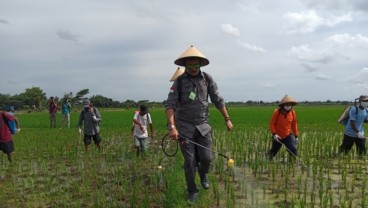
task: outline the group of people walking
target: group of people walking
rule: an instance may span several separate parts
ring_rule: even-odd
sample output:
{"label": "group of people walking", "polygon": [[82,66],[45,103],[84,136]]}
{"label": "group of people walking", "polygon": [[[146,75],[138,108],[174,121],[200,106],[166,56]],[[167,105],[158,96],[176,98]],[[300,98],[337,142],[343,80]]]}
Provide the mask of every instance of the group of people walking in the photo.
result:
{"label": "group of people walking", "polygon": [[[83,132],[83,140],[86,152],[89,151],[92,140],[99,150],[101,151],[102,147],[101,146],[100,125],[99,125],[102,120],[101,114],[98,109],[94,107],[88,98],[82,100],[83,108],[80,113],[77,126],[78,126],[78,131],[81,138]],[[65,96],[63,100],[62,99],[61,110],[62,118],[61,123],[61,127],[66,127],[70,128],[70,122],[71,104],[68,96]],[[47,105],[49,114],[50,124],[50,128],[56,128],[56,121],[58,109],[58,105],[54,97],[50,97]]]}
{"label": "group of people walking", "polygon": [[[169,137],[179,141],[181,151],[184,158],[184,168],[187,190],[187,200],[194,203],[197,199],[199,190],[195,182],[197,172],[203,189],[208,189],[210,185],[208,175],[213,157],[212,150],[212,129],[209,123],[209,98],[222,115],[225,127],[230,132],[233,128],[233,123],[225,105],[224,98],[219,94],[217,84],[209,73],[203,72],[200,68],[209,65],[209,60],[196,48],[190,45],[174,63],[179,66],[186,68],[184,70],[179,67],[172,79],[173,83],[169,90],[168,96],[164,103]],[[297,148],[299,132],[296,112],[293,108],[298,102],[291,97],[285,94],[270,118],[269,128],[272,139],[272,145],[268,153],[270,161],[277,154],[283,145],[292,156],[297,157],[298,153]],[[349,109],[349,117],[345,129],[343,140],[338,152],[348,153],[354,144],[357,146],[358,154],[362,156],[366,153],[364,130],[363,124],[368,121],[368,96],[361,95],[355,106]],[[78,129],[80,136],[84,135],[85,150],[88,152],[92,140],[101,151],[100,123],[102,120],[101,115],[97,108],[93,107],[89,99],[83,99],[83,109],[80,113],[78,121]],[[152,119],[147,106],[141,105],[139,109],[134,113],[132,130],[134,138],[134,145],[138,156],[142,155],[147,148],[148,136],[154,137],[154,131]],[[11,162],[11,153],[14,149],[10,133],[5,124],[4,120],[0,118],[0,149],[7,154]],[[70,128],[70,114],[71,106],[67,96],[62,102],[62,112],[63,116],[62,125]],[[50,121],[50,127],[56,127],[56,115],[58,107],[52,96],[48,102]],[[9,113],[3,114],[10,120],[15,118]]]}
{"label": "group of people walking", "polygon": [[[198,190],[195,180],[196,173],[198,172],[202,188],[207,189],[209,188],[208,174],[213,156],[210,150],[212,145],[212,130],[209,124],[208,97],[219,111],[223,117],[225,126],[229,131],[234,127],[230,116],[227,111],[223,97],[219,95],[217,84],[209,73],[201,71],[201,67],[208,65],[209,61],[199,50],[191,46],[180,55],[173,63],[186,68],[179,77],[170,79],[174,82],[169,91],[168,97],[164,103],[168,126],[169,136],[173,139],[184,141],[189,139],[193,142],[180,142],[180,147],[184,160],[184,170],[187,187],[187,200],[190,202],[195,202],[198,196]],[[272,139],[272,145],[268,153],[270,161],[279,151],[283,144],[292,157],[298,157],[297,147],[299,134],[297,116],[293,106],[297,105],[297,101],[286,94],[281,100],[277,109],[275,109],[270,120],[269,127]],[[344,138],[339,150],[340,153],[347,153],[352,147],[355,142],[359,155],[366,154],[364,130],[363,124],[368,120],[367,106],[368,108],[368,96],[360,96],[356,104],[357,108],[351,108],[349,112],[349,118],[345,128]],[[179,67],[176,73],[180,71]]]}

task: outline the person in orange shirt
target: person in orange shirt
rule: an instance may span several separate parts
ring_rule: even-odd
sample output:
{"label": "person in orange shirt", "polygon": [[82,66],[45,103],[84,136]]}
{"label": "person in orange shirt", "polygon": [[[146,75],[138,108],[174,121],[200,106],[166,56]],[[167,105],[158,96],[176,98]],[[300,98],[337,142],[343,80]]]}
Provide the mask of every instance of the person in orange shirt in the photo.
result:
{"label": "person in orange shirt", "polygon": [[276,155],[282,146],[284,144],[288,152],[292,155],[297,157],[297,151],[296,147],[298,143],[298,133],[299,135],[297,124],[297,119],[295,111],[293,110],[293,106],[298,104],[294,99],[287,95],[285,95],[283,99],[280,101],[279,108],[274,110],[272,117],[270,121],[270,130],[272,134],[273,141],[272,143],[272,147],[269,151],[269,155],[270,161]]}

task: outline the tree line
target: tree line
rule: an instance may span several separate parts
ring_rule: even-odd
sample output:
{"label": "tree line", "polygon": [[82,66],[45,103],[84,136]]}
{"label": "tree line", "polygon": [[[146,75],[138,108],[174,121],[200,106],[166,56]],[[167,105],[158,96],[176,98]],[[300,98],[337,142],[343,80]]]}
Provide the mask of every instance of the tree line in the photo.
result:
{"label": "tree line", "polygon": [[[42,111],[47,109],[48,98],[43,90],[39,87],[31,87],[33,88],[28,88],[23,92],[19,94],[13,95],[0,93],[0,107],[4,110],[9,106],[13,106],[19,110],[38,111]],[[95,95],[88,97],[94,106],[102,108],[135,108],[142,104],[146,104],[152,107],[155,106],[162,106],[162,102],[151,102],[147,100],[133,101],[135,100],[128,100],[120,102],[100,95]],[[83,89],[75,93],[71,92],[65,93],[62,97],[54,96],[55,101],[61,104],[67,95],[72,106],[82,106],[82,100],[87,97],[89,93],[89,89]]]}
{"label": "tree line", "polygon": [[[32,111],[41,111],[47,109],[48,99],[45,92],[39,87],[31,87],[33,88],[28,88],[22,93],[14,95],[0,93],[0,107],[4,110],[11,105],[18,109]],[[89,98],[94,106],[101,108],[137,108],[140,104],[145,104],[151,107],[163,107],[162,102],[152,102],[148,100],[142,100],[138,101],[130,100],[120,101],[116,101],[110,98],[105,97],[101,95],[94,95]],[[58,103],[62,103],[63,99],[68,96],[72,106],[82,106],[82,101],[89,93],[89,89],[82,89],[76,93],[70,92],[66,93],[61,97],[56,96],[55,99]],[[270,102],[258,101],[253,101],[249,100],[245,102],[227,102],[227,107],[234,106],[242,106],[277,105],[279,101]],[[335,101],[328,100],[324,101],[303,101],[298,104],[305,105],[328,105],[339,104],[346,105],[350,103],[349,101]]]}

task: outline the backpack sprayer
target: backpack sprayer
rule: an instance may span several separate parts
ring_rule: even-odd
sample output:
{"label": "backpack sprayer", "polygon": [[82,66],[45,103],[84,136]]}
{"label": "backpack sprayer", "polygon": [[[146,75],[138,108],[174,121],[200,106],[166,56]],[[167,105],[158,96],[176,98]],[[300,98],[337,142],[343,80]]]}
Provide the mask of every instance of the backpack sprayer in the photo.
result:
{"label": "backpack sprayer", "polygon": [[346,106],[346,107],[341,115],[337,121],[337,123],[344,125],[347,125],[349,118],[349,112],[352,107],[355,107],[356,109],[356,115],[358,112],[357,101],[361,98],[356,98],[354,101],[354,105],[350,105]]}

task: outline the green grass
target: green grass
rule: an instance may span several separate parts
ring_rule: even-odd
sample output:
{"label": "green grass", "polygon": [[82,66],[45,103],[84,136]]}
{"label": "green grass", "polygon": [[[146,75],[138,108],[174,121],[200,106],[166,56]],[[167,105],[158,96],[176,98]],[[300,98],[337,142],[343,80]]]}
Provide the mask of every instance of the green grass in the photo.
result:
{"label": "green grass", "polygon": [[[160,140],[167,133],[164,109],[150,109],[156,132],[156,138],[152,139],[147,157],[137,158],[132,147],[133,143],[130,131],[134,109],[126,110],[100,109],[102,116],[101,131],[103,152],[99,153],[93,145],[89,154],[85,154],[82,142],[78,145],[79,137],[76,126],[79,113],[73,111],[71,116],[72,124],[70,129],[49,129],[48,113],[21,113],[17,115],[21,123],[21,133],[14,135],[15,151],[13,155],[13,163],[9,164],[4,153],[0,159],[0,207],[187,207],[182,155],[180,152],[173,158],[164,157],[160,147]],[[227,132],[223,118],[217,110],[211,108],[211,122],[213,129],[213,149],[227,155],[235,160],[236,166],[233,172],[226,170],[226,159],[215,156],[210,176],[212,187],[208,190],[200,190],[199,199],[194,207],[262,207],[266,206],[285,207],[346,207],[350,204],[361,207],[368,206],[365,195],[366,191],[367,170],[365,160],[357,160],[354,148],[346,157],[333,157],[342,139],[343,127],[335,123],[343,110],[344,106],[296,106],[300,135],[299,154],[301,160],[309,167],[305,169],[301,165],[285,162],[289,160],[287,152],[283,148],[272,163],[266,160],[265,153],[270,147],[271,142],[268,130],[269,120],[276,105],[266,107],[230,107],[229,112],[235,127],[232,132]],[[161,170],[156,168],[163,157]],[[58,121],[59,126],[61,118],[59,114]]]}

